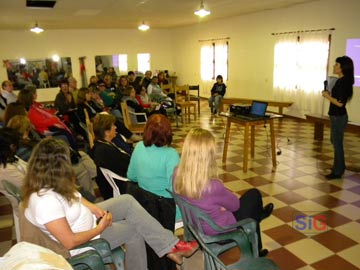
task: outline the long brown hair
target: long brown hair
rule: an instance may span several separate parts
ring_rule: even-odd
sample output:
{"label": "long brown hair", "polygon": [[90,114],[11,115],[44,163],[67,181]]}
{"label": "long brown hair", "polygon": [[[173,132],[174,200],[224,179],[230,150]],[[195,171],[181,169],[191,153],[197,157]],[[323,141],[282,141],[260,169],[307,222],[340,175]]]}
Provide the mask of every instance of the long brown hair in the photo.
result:
{"label": "long brown hair", "polygon": [[78,198],[74,195],[77,189],[75,182],[76,178],[71,164],[69,147],[62,141],[54,138],[45,138],[35,146],[32,152],[24,182],[23,191],[24,205],[26,209],[31,194],[35,192],[39,193],[40,190],[45,189],[51,189],[65,198],[70,203]]}

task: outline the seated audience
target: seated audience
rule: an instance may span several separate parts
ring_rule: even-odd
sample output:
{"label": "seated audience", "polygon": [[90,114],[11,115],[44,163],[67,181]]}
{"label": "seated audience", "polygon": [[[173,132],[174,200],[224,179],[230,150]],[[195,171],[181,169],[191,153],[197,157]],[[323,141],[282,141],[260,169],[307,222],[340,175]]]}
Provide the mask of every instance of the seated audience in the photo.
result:
{"label": "seated audience", "polygon": [[3,124],[4,120],[4,115],[7,105],[7,103],[6,98],[4,98],[0,93],[0,128]]}
{"label": "seated audience", "polygon": [[[126,178],[127,171],[130,160],[130,155],[111,141],[116,137],[116,126],[115,124],[116,120],[115,116],[108,114],[97,114],[93,120],[93,129],[95,136],[94,146],[90,151],[90,155],[94,161],[97,167],[97,176],[96,181],[99,187],[100,192],[103,198],[106,199],[113,197],[113,190],[101,172],[100,167],[106,168],[121,176]],[[126,184],[120,180],[116,182],[119,187],[121,194],[126,193]]]}
{"label": "seated audience", "polygon": [[[84,123],[86,122],[84,109],[86,109],[91,122],[96,114],[103,112],[103,109],[98,106],[91,98],[91,91],[87,88],[80,88],[78,94],[78,116],[80,120]],[[132,146],[128,145],[122,137],[123,136],[130,141],[134,142],[142,140],[142,137],[132,133],[131,131],[126,128],[122,121],[116,120],[115,124],[119,132],[113,140],[115,144],[131,154],[133,149]]]}
{"label": "seated audience", "polygon": [[226,86],[223,82],[223,77],[220,75],[219,74],[216,78],[216,82],[213,86],[211,90],[211,96],[208,101],[211,112],[212,113],[214,114],[219,113],[220,105],[221,101],[224,96],[226,92]]}
{"label": "seated audience", "polygon": [[[172,131],[171,124],[168,118],[160,114],[153,114],[148,120],[144,129],[143,140],[137,144],[131,157],[129,167],[127,171],[127,176],[132,182],[137,182],[140,188],[162,197],[167,198],[172,198],[166,189],[172,190],[172,181],[173,171],[179,162],[179,155],[177,151],[170,146],[172,141]],[[169,218],[169,222],[175,224],[175,215],[173,219]]]}
{"label": "seated audience", "polygon": [[13,91],[13,83],[11,81],[7,80],[3,81],[1,86],[2,86],[1,94],[6,100],[7,104],[9,104],[15,102],[17,100],[17,96],[16,95]]}
{"label": "seated audience", "polygon": [[[154,114],[148,120],[144,130],[143,140],[137,144],[131,157],[127,173],[127,177],[133,182],[138,183],[140,191],[128,190],[150,214],[160,222],[167,229],[174,231],[176,215],[176,210],[175,203],[171,195],[166,189],[172,190],[172,180],[173,172],[179,161],[179,155],[175,148],[170,147],[172,140],[172,131],[171,124],[167,117],[160,114]],[[160,260],[151,255],[149,263],[153,269],[173,269],[172,264],[165,260]],[[180,212],[178,216],[180,219]],[[151,254],[151,251],[147,254]]]}
{"label": "seated audience", "polygon": [[141,90],[139,94],[140,95],[136,95],[136,98],[139,104],[145,109],[152,109],[159,105],[157,102],[152,102],[146,91],[146,89],[145,87],[141,87]]}
{"label": "seated audience", "polygon": [[[0,170],[1,180],[6,180],[10,182],[16,186],[20,189],[27,169],[27,163],[16,156],[16,152],[19,141],[19,137],[16,131],[8,127],[0,128]],[[0,180],[0,192],[2,193],[6,192]],[[15,200],[14,198],[14,203],[16,203]]]}
{"label": "seated audience", "polygon": [[4,115],[4,122],[6,126],[7,124],[12,117],[16,115],[27,115],[27,112],[24,105],[21,103],[17,101],[16,102],[10,103],[6,108]]}
{"label": "seated audience", "polygon": [[60,115],[64,115],[68,114],[72,110],[76,109],[76,105],[74,97],[72,93],[70,92],[69,87],[69,83],[67,79],[64,79],[59,83],[60,89],[59,93],[56,96],[54,104]]}
{"label": "seated audience", "polygon": [[[240,220],[247,218],[253,218],[257,223],[257,227],[259,256],[266,256],[268,252],[266,249],[262,249],[262,243],[259,223],[271,214],[274,205],[271,203],[263,207],[262,196],[258,189],[251,189],[243,194],[240,198],[227,189],[217,175],[216,150],[216,145],[214,136],[207,130],[199,128],[191,129],[185,139],[182,151],[180,163],[174,174],[174,179],[173,188],[175,192],[181,195],[190,203],[198,207],[212,218],[214,222],[220,226],[225,226],[233,224]],[[208,225],[204,222],[203,227],[204,232],[209,235],[213,235],[217,233]]]}
{"label": "seated audience", "polygon": [[148,86],[151,82],[152,78],[152,72],[149,70],[145,72],[145,76],[142,79],[140,83],[140,84],[143,88],[144,86],[146,90]]}
{"label": "seated audience", "polygon": [[[79,253],[77,246],[85,243],[94,238],[101,237],[107,240],[113,249],[125,244],[126,248],[125,259],[127,269],[147,270],[146,258],[145,242],[151,246],[159,257],[166,256],[181,265],[183,257],[191,256],[198,247],[197,242],[184,242],[175,237],[172,232],[166,230],[154,219],[129,195],[124,195],[95,204],[90,203],[79,194],[76,189],[74,173],[71,167],[69,151],[63,142],[55,139],[47,138],[37,145],[29,162],[29,170],[25,177],[25,182],[23,188],[24,199],[23,200],[25,218],[54,240],[60,242],[65,248],[69,249],[71,256]],[[56,166],[46,166],[49,164],[56,164]],[[95,224],[98,217],[99,223]]]}
{"label": "seated audience", "polygon": [[76,142],[71,130],[67,127],[65,123],[61,121],[58,117],[43,107],[40,103],[36,102],[37,95],[35,86],[29,86],[26,88],[21,90],[18,95],[18,101],[24,105],[28,112],[28,116],[35,129],[40,135],[45,136],[50,136],[58,135],[66,137],[67,141],[71,147],[75,150],[79,149]]}
{"label": "seated audience", "polygon": [[[96,177],[96,166],[93,161],[85,152],[81,151],[76,153],[69,148],[71,153],[71,160],[72,166],[76,176],[76,182],[79,187],[80,192],[87,200],[91,201],[95,201],[96,197],[94,191],[93,179]],[[31,155],[33,148],[42,140],[38,137],[30,136],[31,129],[31,125],[30,121],[26,115],[14,115],[9,121],[7,125],[10,128],[17,131],[17,133],[20,138],[19,143],[17,147],[16,155],[23,160],[27,162]]]}

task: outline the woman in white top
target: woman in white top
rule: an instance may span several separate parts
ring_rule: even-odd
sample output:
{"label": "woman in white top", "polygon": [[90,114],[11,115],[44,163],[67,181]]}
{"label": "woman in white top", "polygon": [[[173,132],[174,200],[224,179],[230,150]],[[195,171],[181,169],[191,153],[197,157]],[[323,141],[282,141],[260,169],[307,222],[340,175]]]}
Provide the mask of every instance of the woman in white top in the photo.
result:
{"label": "woman in white top", "polygon": [[[147,264],[145,242],[152,247],[159,257],[166,255],[180,265],[183,257],[191,256],[198,247],[197,242],[184,242],[175,237],[172,232],[166,230],[141,207],[131,195],[122,195],[118,197],[109,199],[97,204],[93,204],[84,199],[76,189],[75,178],[71,165],[68,147],[61,141],[51,138],[45,138],[34,149],[30,159],[23,189],[24,199],[25,217],[33,224],[69,250],[92,239],[100,236],[108,241],[113,249],[124,244],[126,245],[126,269],[147,270]],[[96,218],[101,218],[97,226]]]}

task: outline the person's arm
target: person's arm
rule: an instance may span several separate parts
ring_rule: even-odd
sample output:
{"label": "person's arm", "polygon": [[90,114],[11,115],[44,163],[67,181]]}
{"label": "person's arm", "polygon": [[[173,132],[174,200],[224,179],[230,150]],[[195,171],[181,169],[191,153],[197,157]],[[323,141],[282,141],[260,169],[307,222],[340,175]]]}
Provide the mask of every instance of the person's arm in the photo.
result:
{"label": "person's arm", "polygon": [[78,246],[87,242],[98,235],[102,233],[107,227],[111,225],[112,217],[111,213],[106,213],[95,228],[86,231],[75,233],[72,231],[66,218],[64,217],[51,221],[45,224],[46,229],[67,249],[72,249]]}
{"label": "person's arm", "polygon": [[226,92],[226,86],[227,85],[223,84],[222,89],[220,95],[224,97],[224,96]]}
{"label": "person's arm", "polygon": [[336,99],[337,98],[331,97],[331,96],[329,91],[326,90],[322,92],[322,96],[327,99],[330,100],[328,101],[338,107],[342,107],[345,105]]}
{"label": "person's arm", "polygon": [[140,150],[139,145],[143,142],[139,142],[135,147],[135,148],[131,156],[129,166],[127,172],[127,178],[129,179],[133,182],[138,182],[137,172],[138,168],[136,166],[137,161],[136,163],[138,153]]}
{"label": "person's arm", "polygon": [[217,83],[215,83],[211,89],[211,96],[214,96],[216,93],[216,87]]}
{"label": "person's arm", "polygon": [[221,181],[217,180],[213,180],[212,183],[212,191],[214,195],[213,197],[217,204],[229,211],[233,212],[239,209],[240,205],[239,199],[238,199],[236,195],[226,188]]}

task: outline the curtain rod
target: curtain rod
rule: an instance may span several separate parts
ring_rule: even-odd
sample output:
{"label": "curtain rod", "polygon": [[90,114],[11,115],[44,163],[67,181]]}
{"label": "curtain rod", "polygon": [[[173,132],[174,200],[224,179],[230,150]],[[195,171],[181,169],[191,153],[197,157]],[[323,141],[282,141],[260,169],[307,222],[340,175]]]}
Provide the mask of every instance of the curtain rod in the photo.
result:
{"label": "curtain rod", "polygon": [[223,38],[218,38],[212,39],[202,40],[198,40],[198,42],[203,42],[214,41],[225,40],[229,40],[230,38],[231,37],[227,37]]}
{"label": "curtain rod", "polygon": [[304,33],[315,32],[328,31],[332,31],[336,29],[334,28],[331,28],[327,29],[319,29],[303,30],[291,31],[287,32],[283,32],[271,33],[271,35],[276,35],[293,34]]}

